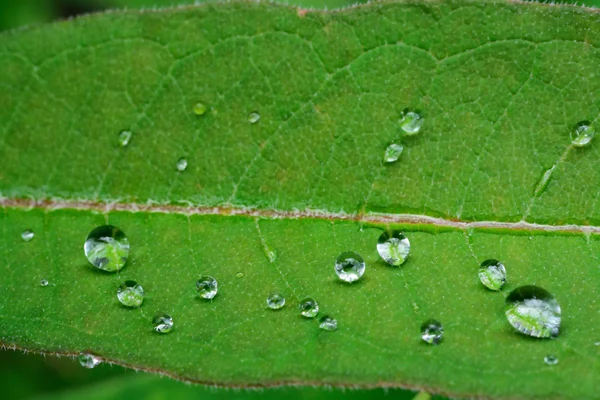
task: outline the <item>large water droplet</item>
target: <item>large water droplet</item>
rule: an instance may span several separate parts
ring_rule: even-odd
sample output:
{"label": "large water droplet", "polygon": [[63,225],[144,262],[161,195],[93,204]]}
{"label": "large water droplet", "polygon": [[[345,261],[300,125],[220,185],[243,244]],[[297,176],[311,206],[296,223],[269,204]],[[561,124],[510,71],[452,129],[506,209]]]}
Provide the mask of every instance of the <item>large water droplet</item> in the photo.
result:
{"label": "large water droplet", "polygon": [[48,280],[44,279],[41,279],[40,282],[40,286],[44,287],[48,286],[49,283]]}
{"label": "large water droplet", "polygon": [[21,234],[21,238],[26,242],[27,242],[31,241],[34,237],[34,232],[30,230],[24,230]]}
{"label": "large water droplet", "polygon": [[301,315],[307,318],[312,318],[316,317],[319,311],[319,307],[317,302],[314,299],[310,298],[305,298],[300,302],[299,307]]}
{"label": "large water droplet", "polygon": [[111,272],[120,270],[126,263],[130,249],[128,240],[125,234],[119,228],[108,225],[104,225],[96,228],[90,232],[84,244],[84,251],[87,258],[91,264],[100,269]]}
{"label": "large water droplet", "polygon": [[208,276],[202,276],[196,283],[196,288],[198,292],[200,297],[206,299],[211,299],[215,297],[218,291],[218,284],[215,278]]}
{"label": "large water droplet", "polygon": [[270,295],[269,295],[267,299],[267,303],[268,307],[274,310],[275,310],[279,309],[283,307],[285,303],[285,297],[278,293],[274,293]]}
{"label": "large water droplet", "polygon": [[391,143],[385,150],[383,159],[384,163],[391,163],[396,162],[399,158],[403,150],[403,146],[400,144]]}
{"label": "large water droplet", "polygon": [[138,307],[142,304],[144,297],[144,291],[142,287],[136,282],[132,280],[127,280],[121,284],[117,290],[117,297],[120,302],[124,305],[128,307]]}
{"label": "large water droplet", "polygon": [[323,316],[319,319],[319,328],[329,331],[333,331],[337,330],[337,320],[336,320],[331,317],[327,315]]}
{"label": "large water droplet", "polygon": [[481,283],[491,290],[497,291],[502,288],[506,281],[506,271],[504,265],[497,260],[493,259],[488,259],[481,263],[478,273]]}
{"label": "large water droplet", "polygon": [[554,337],[558,335],[561,319],[561,310],[559,304],[549,292],[541,288],[534,286],[522,286],[512,291],[506,299],[506,307],[505,314],[510,324],[518,331],[526,335],[542,338]]}
{"label": "large water droplet", "polygon": [[437,345],[442,341],[444,332],[443,325],[438,321],[434,319],[431,319],[424,322],[421,326],[421,336],[422,340],[429,344]]}
{"label": "large water droplet", "polygon": [[595,129],[588,121],[579,123],[575,131],[571,134],[572,144],[577,147],[583,147],[589,144],[592,140],[595,134]]}
{"label": "large water droplet", "polygon": [[353,252],[344,252],[337,257],[335,264],[335,271],[340,279],[346,282],[353,282],[361,278],[364,273],[366,266],[363,258],[359,255]]}
{"label": "large water droplet", "polygon": [[177,161],[176,166],[177,170],[181,172],[185,171],[188,165],[188,163],[186,159],[185,158],[181,158]]}
{"label": "large water droplet", "polygon": [[193,110],[196,115],[200,116],[205,114],[207,110],[207,106],[204,104],[199,102],[195,104]]}
{"label": "large water droplet", "polygon": [[257,123],[260,119],[260,114],[257,112],[251,112],[248,117],[248,121],[252,124],[253,124]]}
{"label": "large water droplet", "polygon": [[78,360],[81,366],[85,368],[91,369],[97,366],[101,362],[100,359],[90,354],[87,354],[83,353],[78,356]]}
{"label": "large water droplet", "polygon": [[400,125],[401,129],[408,135],[413,135],[417,134],[420,130],[423,124],[424,120],[418,113],[411,111],[404,111],[401,116]]}
{"label": "large water droplet", "polygon": [[393,266],[399,266],[403,264],[409,255],[410,249],[410,243],[407,237],[402,232],[393,230],[395,231],[386,231],[379,237],[377,245],[377,250],[382,259],[387,263]]}
{"label": "large water droplet", "polygon": [[245,274],[242,272],[238,272],[236,275],[237,278],[241,278],[244,277]]}
{"label": "large water droplet", "polygon": [[165,313],[158,313],[153,319],[154,331],[160,333],[167,333],[171,332],[174,323],[172,318],[169,314]]}
{"label": "large water droplet", "polygon": [[120,146],[124,147],[128,145],[132,137],[132,132],[130,131],[122,131],[119,135],[118,141],[119,141]]}
{"label": "large water droplet", "polygon": [[552,355],[548,355],[544,357],[544,360],[545,364],[550,365],[554,365],[558,364],[559,360],[556,356]]}

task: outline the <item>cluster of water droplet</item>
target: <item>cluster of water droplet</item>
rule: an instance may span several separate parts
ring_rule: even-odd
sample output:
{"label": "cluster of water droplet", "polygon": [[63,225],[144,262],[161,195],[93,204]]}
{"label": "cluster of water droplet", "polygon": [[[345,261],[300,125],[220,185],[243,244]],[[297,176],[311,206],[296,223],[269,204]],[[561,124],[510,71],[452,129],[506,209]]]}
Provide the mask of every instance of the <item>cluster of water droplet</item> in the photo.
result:
{"label": "cluster of water droplet", "polygon": [[[406,109],[402,112],[400,117],[399,124],[402,136],[411,136],[416,135],[420,131],[424,121],[423,117],[417,112]],[[388,145],[384,152],[383,161],[384,164],[390,164],[395,162],[399,159],[405,147],[398,140]]]}

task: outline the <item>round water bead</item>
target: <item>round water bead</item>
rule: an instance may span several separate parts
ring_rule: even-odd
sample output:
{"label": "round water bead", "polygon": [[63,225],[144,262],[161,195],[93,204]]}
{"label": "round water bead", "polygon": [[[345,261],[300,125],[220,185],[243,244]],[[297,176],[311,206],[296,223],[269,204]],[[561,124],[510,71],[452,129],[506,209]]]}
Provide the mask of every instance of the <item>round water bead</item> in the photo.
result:
{"label": "round water bead", "polygon": [[40,286],[44,287],[48,286],[49,283],[48,280],[44,279],[41,279],[40,282]]}
{"label": "round water bead", "polygon": [[314,299],[310,298],[305,298],[300,302],[299,307],[301,315],[307,318],[312,318],[316,317],[319,311],[319,307],[317,302]]}
{"label": "round water bead", "polygon": [[356,253],[352,252],[344,252],[337,257],[335,264],[335,271],[340,279],[346,282],[353,282],[361,278],[364,273],[366,266],[364,261],[362,257]]}
{"label": "round water bead", "polygon": [[171,332],[174,323],[172,318],[169,314],[165,313],[159,313],[154,317],[152,322],[154,326],[154,331],[160,333],[167,333]]}
{"label": "round water bead", "polygon": [[337,321],[331,317],[327,315],[323,316],[319,319],[319,328],[329,331],[333,331],[337,330]]}
{"label": "round water bead", "polygon": [[260,114],[257,112],[251,112],[248,116],[248,121],[252,124],[253,124],[257,123],[260,119]]}
{"label": "round water bead", "polygon": [[85,368],[91,369],[97,366],[101,362],[100,359],[90,354],[87,354],[83,353],[78,356],[78,360],[81,366]]}
{"label": "round water bead", "polygon": [[401,231],[386,231],[379,237],[377,245],[377,250],[382,259],[387,263],[393,266],[399,266],[403,264],[409,255],[410,249],[410,243],[407,237]]}
{"label": "round water bead", "polygon": [[417,134],[420,130],[425,120],[417,113],[412,111],[405,110],[402,114],[399,122],[402,130],[408,135],[413,135]]}
{"label": "round water bead", "polygon": [[442,341],[444,332],[442,324],[438,321],[434,319],[431,319],[424,322],[421,326],[421,336],[422,340],[429,344],[437,345]]}
{"label": "round water bead", "polygon": [[128,145],[132,137],[132,132],[130,131],[122,131],[119,135],[118,139],[120,146],[125,147]]}
{"label": "round water bead", "polygon": [[557,357],[553,355],[548,355],[544,357],[544,360],[545,364],[550,365],[554,365],[558,364],[559,361]]}
{"label": "round water bead", "polygon": [[185,158],[181,158],[177,161],[176,166],[177,170],[181,172],[185,171],[187,169],[188,163],[186,159]]}
{"label": "round water bead", "polygon": [[506,305],[505,314],[510,324],[518,331],[523,334],[535,337],[544,338],[554,337],[558,335],[561,319],[561,310],[559,304],[549,292],[541,288],[534,286],[522,286],[512,291],[506,299]]}
{"label": "round water bead", "polygon": [[506,282],[506,271],[504,265],[497,260],[493,259],[488,259],[481,263],[478,273],[481,283],[489,289],[496,291],[500,290]]}
{"label": "round water bead", "polygon": [[121,284],[117,290],[117,295],[118,299],[124,306],[131,307],[138,307],[142,304],[144,297],[144,291],[142,287],[136,282],[132,280],[127,280]]}
{"label": "round water bead", "polygon": [[400,144],[391,143],[385,150],[383,159],[384,163],[391,163],[396,162],[399,158],[403,150],[403,146]]}
{"label": "round water bead", "polygon": [[285,302],[285,298],[280,294],[278,293],[274,293],[270,295],[269,295],[267,299],[267,304],[269,308],[275,310],[280,309],[284,306]]}
{"label": "round water bead", "polygon": [[595,131],[593,126],[588,122],[580,122],[574,132],[571,134],[572,144],[577,147],[582,147],[586,146],[591,142],[595,135]]}
{"label": "round water bead", "polygon": [[200,116],[205,114],[207,110],[207,106],[205,104],[198,102],[200,103],[196,103],[193,108],[194,114]]}
{"label": "round water bead", "polygon": [[196,283],[196,289],[198,292],[200,297],[206,299],[211,299],[215,297],[218,291],[218,285],[216,279],[210,276],[202,276]]}
{"label": "round water bead", "polygon": [[91,231],[86,240],[84,246],[84,251],[86,256],[91,264],[100,269],[111,272],[120,270],[126,263],[130,249],[128,240],[125,234],[119,228],[108,225],[98,227]]}
{"label": "round water bead", "polygon": [[34,232],[30,230],[24,230],[21,234],[21,238],[26,242],[27,242],[31,241],[34,237]]}

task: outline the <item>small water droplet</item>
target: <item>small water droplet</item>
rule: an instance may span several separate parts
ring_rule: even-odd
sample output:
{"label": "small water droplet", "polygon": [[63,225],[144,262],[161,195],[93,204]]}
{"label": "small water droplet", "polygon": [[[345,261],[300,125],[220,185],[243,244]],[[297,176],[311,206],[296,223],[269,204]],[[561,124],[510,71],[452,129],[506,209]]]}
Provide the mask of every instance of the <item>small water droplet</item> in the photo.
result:
{"label": "small water droplet", "polygon": [[181,172],[185,171],[188,165],[188,163],[186,159],[185,158],[181,158],[177,161],[176,166],[177,170]]}
{"label": "small water droplet", "polygon": [[128,307],[138,307],[142,304],[144,297],[144,291],[142,287],[136,282],[132,280],[127,280],[121,284],[117,290],[117,297],[120,302],[124,305]]}
{"label": "small water droplet", "polygon": [[443,325],[438,321],[434,319],[431,319],[424,322],[421,326],[421,336],[422,340],[429,344],[437,345],[442,341],[444,332]]}
{"label": "small water droplet", "polygon": [[493,259],[489,259],[482,262],[479,269],[478,273],[481,283],[491,290],[498,291],[501,289],[506,282],[506,271],[504,265],[497,260]]}
{"label": "small water droplet", "polygon": [[106,271],[113,272],[120,270],[126,263],[129,253],[130,248],[128,240],[123,231],[116,227],[109,225],[104,225],[96,228],[90,232],[84,244],[84,251],[87,258],[92,265],[98,268]]}
{"label": "small water droplet", "polygon": [[241,278],[244,277],[245,274],[242,272],[238,272],[236,275],[237,278]]}
{"label": "small water droplet", "polygon": [[248,121],[252,124],[253,124],[257,123],[260,119],[260,114],[257,112],[251,112],[248,117]]}
{"label": "small water droplet", "polygon": [[587,121],[579,123],[574,131],[571,135],[572,142],[571,142],[574,146],[579,147],[583,147],[589,144],[592,140],[595,135],[595,130],[591,123]]}
{"label": "small water droplet", "polygon": [[344,252],[337,257],[334,268],[336,273],[340,279],[346,282],[353,282],[361,278],[364,273],[366,266],[364,261],[362,257],[356,253],[352,252]]}
{"label": "small water droplet", "polygon": [[78,360],[81,366],[85,368],[91,369],[97,366],[101,362],[100,359],[90,354],[87,354],[83,353],[78,356]]}
{"label": "small water droplet", "polygon": [[594,345],[596,346],[600,346],[600,340],[599,342],[595,342]]}
{"label": "small water droplet", "polygon": [[44,287],[48,286],[49,283],[48,280],[44,279],[41,279],[40,282],[40,286]]}
{"label": "small water droplet", "polygon": [[384,163],[391,163],[396,162],[399,158],[403,150],[403,146],[400,144],[391,143],[385,150],[383,159]]}
{"label": "small water droplet", "polygon": [[418,113],[411,111],[405,110],[402,114],[399,122],[402,130],[408,135],[413,135],[417,134],[420,130],[423,124],[424,120]]}
{"label": "small water droplet", "polygon": [[218,284],[215,278],[208,276],[202,276],[196,283],[196,288],[198,292],[200,297],[204,299],[211,299],[215,297],[218,291]]}
{"label": "small water droplet", "polygon": [[274,263],[277,260],[278,256],[276,251],[275,250],[271,250],[265,247],[264,251],[266,256],[270,263]]}
{"label": "small water droplet", "polygon": [[279,309],[283,307],[285,303],[285,297],[278,293],[274,293],[270,295],[269,295],[267,299],[267,304],[269,308],[275,310]]}
{"label": "small water droplet", "polygon": [[174,325],[172,317],[166,313],[159,313],[154,317],[152,322],[154,326],[154,331],[160,333],[170,333]]}
{"label": "small water droplet", "polygon": [[299,307],[301,315],[307,318],[312,318],[316,317],[319,311],[319,307],[317,302],[314,299],[310,298],[305,298],[300,302]]}
{"label": "small water droplet", "polygon": [[329,331],[333,331],[337,330],[337,320],[336,320],[331,317],[327,315],[323,316],[319,319],[319,328]]}
{"label": "small water droplet", "polygon": [[401,266],[406,260],[410,251],[410,243],[407,237],[402,232],[394,230],[395,231],[386,231],[379,237],[377,245],[377,250],[382,259],[387,263],[393,266]]}
{"label": "small water droplet", "polygon": [[34,237],[35,235],[33,231],[29,230],[24,230],[21,234],[21,238],[26,242],[27,242],[31,241]]}
{"label": "small water droplet", "polygon": [[545,364],[550,365],[554,365],[558,364],[559,361],[557,357],[553,355],[548,355],[544,357],[544,360]]}
{"label": "small water droplet", "polygon": [[132,137],[132,132],[130,131],[122,131],[119,135],[118,139],[120,146],[124,147],[128,145]]}
{"label": "small water droplet", "polygon": [[549,292],[541,288],[534,286],[522,286],[512,291],[506,299],[506,305],[505,314],[510,324],[518,331],[526,335],[542,338],[554,337],[558,335],[561,319],[561,310],[559,304]]}
{"label": "small water droplet", "polygon": [[199,102],[194,105],[193,110],[196,115],[200,116],[205,114],[207,110],[207,106],[204,104]]}

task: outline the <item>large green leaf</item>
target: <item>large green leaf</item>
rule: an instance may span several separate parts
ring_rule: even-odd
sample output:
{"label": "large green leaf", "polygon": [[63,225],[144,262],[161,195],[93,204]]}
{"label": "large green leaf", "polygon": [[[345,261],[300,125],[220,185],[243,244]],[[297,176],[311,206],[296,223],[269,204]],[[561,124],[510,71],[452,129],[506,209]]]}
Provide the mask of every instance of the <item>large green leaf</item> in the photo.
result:
{"label": "large green leaf", "polygon": [[[579,121],[598,119],[600,104],[600,13],[589,9],[538,4],[454,2],[377,3],[335,12],[300,12],[290,7],[267,4],[234,3],[152,11],[107,13],[0,36],[0,139],[0,191],[2,208],[0,236],[0,340],[4,345],[50,353],[91,352],[107,360],[192,381],[234,386],[297,384],[416,387],[463,397],[592,398],[597,392],[597,309],[600,158],[597,142],[585,148],[570,147],[570,134]],[[501,259],[508,268],[509,290],[523,284],[536,284],[554,293],[563,309],[563,326],[558,340],[530,340],[514,332],[503,317],[504,294],[485,291],[475,276],[479,262],[491,257]],[[117,274],[100,273],[88,265],[81,248],[88,232],[106,222],[125,230],[132,248],[128,265]],[[385,227],[403,228],[412,243],[411,259],[400,269],[388,267],[379,260],[374,244]],[[400,140],[399,115],[406,107],[419,110],[427,121],[419,135],[403,139],[405,151],[398,163],[382,167],[382,152],[391,141]],[[348,249],[362,254],[368,265],[365,277],[355,285],[342,284],[333,273],[334,257]],[[297,301],[308,294],[340,322],[337,332],[327,332],[297,315]],[[114,294],[124,279],[137,279],[148,293],[140,310],[123,309]],[[420,342],[419,325],[432,316],[445,323],[446,337],[438,347]],[[194,282],[203,273],[217,277],[221,289],[211,303],[195,298]],[[166,336],[153,333],[150,318],[160,310],[172,314],[176,328]],[[287,296],[286,308],[276,312],[266,309],[265,297],[277,289]],[[128,146],[120,148],[117,137],[125,129],[134,133]],[[197,101],[210,106],[205,116],[192,113]],[[188,159],[188,169],[179,173],[174,166],[180,157]],[[35,239],[25,243],[20,236],[25,228],[35,231]],[[558,366],[544,365],[547,354],[559,356]],[[251,125],[247,116],[257,110],[262,118]]]}

